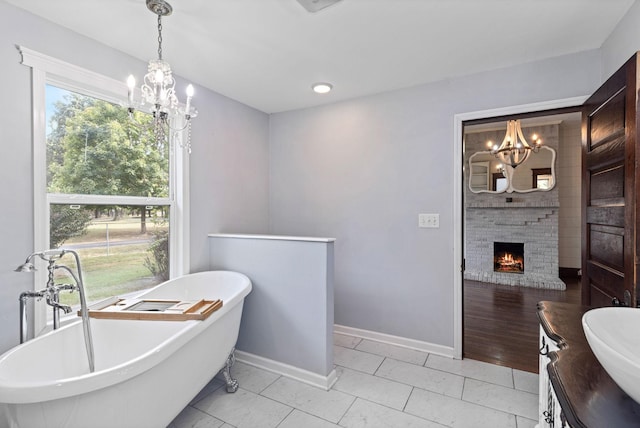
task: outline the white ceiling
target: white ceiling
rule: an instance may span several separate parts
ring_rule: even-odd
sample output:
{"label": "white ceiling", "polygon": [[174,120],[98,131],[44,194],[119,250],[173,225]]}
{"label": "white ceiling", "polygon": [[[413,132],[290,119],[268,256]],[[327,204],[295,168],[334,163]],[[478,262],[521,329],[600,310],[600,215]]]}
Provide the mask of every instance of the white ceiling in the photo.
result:
{"label": "white ceiling", "polygon": [[[600,47],[635,0],[343,0],[316,13],[310,13],[295,0],[169,0],[173,7],[173,14],[163,19],[163,55],[175,72],[193,82],[268,113],[298,109],[542,59]],[[156,57],[157,47],[156,17],[147,9],[143,0],[4,0],[145,61]],[[331,82],[335,88],[330,94],[320,95],[311,92],[311,84],[320,81]]]}
{"label": "white ceiling", "polygon": [[[574,127],[579,127],[581,124],[582,115],[580,111],[577,112],[563,113],[520,119],[522,129],[530,127],[557,124],[561,122]],[[505,132],[507,125],[507,119],[499,121],[474,125],[465,125],[464,129],[464,133],[467,134],[499,130]]]}

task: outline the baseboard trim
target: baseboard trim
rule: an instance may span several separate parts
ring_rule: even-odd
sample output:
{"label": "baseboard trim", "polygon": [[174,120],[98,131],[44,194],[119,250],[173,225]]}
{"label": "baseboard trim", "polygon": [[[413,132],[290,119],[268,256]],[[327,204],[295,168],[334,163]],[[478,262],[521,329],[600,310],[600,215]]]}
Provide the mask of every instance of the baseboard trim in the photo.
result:
{"label": "baseboard trim", "polygon": [[243,351],[237,350],[235,352],[236,360],[246,364],[272,372],[322,389],[329,390],[337,380],[337,374],[334,368],[327,376],[324,376],[293,366]]}
{"label": "baseboard trim", "polygon": [[573,268],[559,267],[559,276],[562,278],[580,278],[581,274],[581,269],[579,268]]}
{"label": "baseboard trim", "polygon": [[334,333],[348,335],[393,345],[443,356],[453,358],[455,354],[453,348],[431,343],[403,337],[397,336],[356,328],[335,324],[334,327]]}

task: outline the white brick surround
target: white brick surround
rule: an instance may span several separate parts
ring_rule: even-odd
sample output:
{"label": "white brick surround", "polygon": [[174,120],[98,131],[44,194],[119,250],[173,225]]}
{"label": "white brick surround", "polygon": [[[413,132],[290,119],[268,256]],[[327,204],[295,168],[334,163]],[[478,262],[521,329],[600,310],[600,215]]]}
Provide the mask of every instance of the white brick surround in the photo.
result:
{"label": "white brick surround", "polygon": [[[465,279],[501,284],[553,289],[565,289],[565,283],[558,278],[558,207],[515,207],[513,208],[468,208],[466,214],[466,234]],[[494,272],[493,242],[516,242],[524,244],[524,274],[515,273]]]}

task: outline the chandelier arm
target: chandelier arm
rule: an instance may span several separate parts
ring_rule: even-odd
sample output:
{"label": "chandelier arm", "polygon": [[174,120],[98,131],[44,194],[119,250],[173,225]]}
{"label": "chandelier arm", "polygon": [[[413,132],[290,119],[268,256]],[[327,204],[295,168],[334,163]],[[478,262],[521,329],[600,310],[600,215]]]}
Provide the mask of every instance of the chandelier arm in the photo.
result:
{"label": "chandelier arm", "polygon": [[522,129],[518,120],[517,124],[516,129],[518,136],[521,141],[524,148],[527,149],[531,149],[531,145],[527,142],[523,134]]}
{"label": "chandelier arm", "polygon": [[186,129],[187,129],[188,125],[190,122],[189,120],[185,120],[185,121],[184,125],[179,127],[175,127],[167,120],[165,123],[165,125],[170,132],[176,133],[180,132]]}
{"label": "chandelier arm", "polygon": [[514,137],[516,136],[513,128],[513,124],[510,120],[507,124],[507,129],[503,141],[499,147],[498,151],[508,150],[515,146]]}

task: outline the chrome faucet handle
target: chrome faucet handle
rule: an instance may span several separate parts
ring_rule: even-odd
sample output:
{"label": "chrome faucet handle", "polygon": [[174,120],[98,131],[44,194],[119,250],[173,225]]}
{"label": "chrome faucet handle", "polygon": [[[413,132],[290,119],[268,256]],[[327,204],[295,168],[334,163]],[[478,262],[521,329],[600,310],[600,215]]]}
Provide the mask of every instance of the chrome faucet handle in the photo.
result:
{"label": "chrome faucet handle", "polygon": [[78,290],[78,286],[74,284],[62,284],[54,286],[60,291],[69,291],[71,292],[76,291]]}

